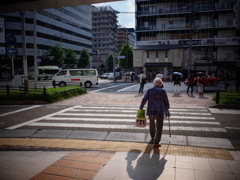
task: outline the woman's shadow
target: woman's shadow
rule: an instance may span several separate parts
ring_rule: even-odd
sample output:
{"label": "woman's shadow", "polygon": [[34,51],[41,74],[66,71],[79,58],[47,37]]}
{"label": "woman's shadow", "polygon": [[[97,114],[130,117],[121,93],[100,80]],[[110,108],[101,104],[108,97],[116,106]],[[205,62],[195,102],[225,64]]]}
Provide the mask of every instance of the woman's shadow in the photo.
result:
{"label": "woman's shadow", "polygon": [[[125,158],[127,161],[127,168],[128,176],[132,179],[138,180],[143,179],[153,180],[158,179],[163,172],[165,168],[165,165],[167,161],[165,158],[167,151],[166,152],[160,160],[160,152],[159,148],[154,148],[152,144],[148,144],[145,149],[144,153],[142,153],[141,157],[137,158],[141,153],[141,151],[137,149],[132,149],[128,152],[128,156]],[[153,151],[152,155],[151,151]]]}

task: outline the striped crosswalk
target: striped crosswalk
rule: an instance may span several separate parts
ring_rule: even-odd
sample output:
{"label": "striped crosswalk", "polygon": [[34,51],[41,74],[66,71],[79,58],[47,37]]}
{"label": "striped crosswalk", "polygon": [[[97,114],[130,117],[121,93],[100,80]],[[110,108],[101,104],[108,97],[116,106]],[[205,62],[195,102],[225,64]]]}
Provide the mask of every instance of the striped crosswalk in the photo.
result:
{"label": "striped crosswalk", "polygon": [[[139,128],[135,126],[135,122],[137,107],[128,107],[118,106],[114,107],[92,106],[74,106],[55,113],[20,124],[10,127],[7,129],[26,128],[39,128],[54,129],[63,128],[72,129],[101,131],[140,132],[148,132],[149,126],[149,122],[145,128]],[[226,133],[227,131],[220,123],[216,121],[214,117],[207,108],[202,107],[200,108],[188,107],[184,108],[174,107],[170,109],[171,117],[170,116],[171,127],[171,131],[179,135],[190,132],[201,133],[205,132],[208,133]],[[165,120],[163,129],[167,134],[168,126],[168,122],[169,121]]]}

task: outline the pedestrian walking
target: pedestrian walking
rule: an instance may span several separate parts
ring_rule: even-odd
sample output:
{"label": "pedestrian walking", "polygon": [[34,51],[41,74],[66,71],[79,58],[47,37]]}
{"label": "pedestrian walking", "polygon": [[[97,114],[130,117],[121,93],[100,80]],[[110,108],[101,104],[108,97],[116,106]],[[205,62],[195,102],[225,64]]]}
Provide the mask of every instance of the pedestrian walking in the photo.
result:
{"label": "pedestrian walking", "polygon": [[180,87],[181,85],[180,80],[178,76],[176,76],[174,82],[174,91],[176,95],[176,93],[180,94]]}
{"label": "pedestrian walking", "polygon": [[199,95],[203,95],[204,83],[204,77],[200,76],[198,80],[198,89]]}
{"label": "pedestrian walking", "polygon": [[187,85],[188,83],[187,94],[189,93],[189,88],[191,88],[191,95],[193,92],[193,87],[194,79],[194,75],[192,72],[188,78],[188,82]]}
{"label": "pedestrian walking", "polygon": [[147,91],[141,102],[140,109],[144,109],[143,108],[147,101],[148,101],[147,112],[147,116],[149,116],[150,124],[150,130],[151,142],[154,143],[154,147],[159,147],[161,146],[160,142],[161,140],[163,124],[163,120],[165,112],[168,112],[167,116],[170,116],[169,111],[169,102],[167,94],[165,90],[161,88],[163,84],[162,80],[159,78],[155,78],[153,82],[153,87],[147,90]]}
{"label": "pedestrian walking", "polygon": [[143,93],[144,86],[146,83],[146,77],[143,71],[142,71],[140,75],[140,84],[139,93]]}

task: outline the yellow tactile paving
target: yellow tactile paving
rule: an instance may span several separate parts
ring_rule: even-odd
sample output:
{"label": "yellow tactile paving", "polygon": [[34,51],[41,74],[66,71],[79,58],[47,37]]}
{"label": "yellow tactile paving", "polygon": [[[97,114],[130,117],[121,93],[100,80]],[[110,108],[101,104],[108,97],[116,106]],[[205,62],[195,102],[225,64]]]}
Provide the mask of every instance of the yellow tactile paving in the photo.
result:
{"label": "yellow tactile paving", "polygon": [[157,153],[174,155],[199,157],[210,158],[229,160],[235,160],[232,156],[227,150],[221,149],[206,148],[196,147],[185,146],[169,145],[162,145],[159,149],[159,151],[153,151],[153,145],[145,143],[121,142],[109,141],[85,140],[63,139],[50,139],[28,138],[0,138],[0,146],[25,146],[32,147],[55,148],[65,148],[69,149],[88,150],[100,151],[127,152],[135,150],[147,153]]}

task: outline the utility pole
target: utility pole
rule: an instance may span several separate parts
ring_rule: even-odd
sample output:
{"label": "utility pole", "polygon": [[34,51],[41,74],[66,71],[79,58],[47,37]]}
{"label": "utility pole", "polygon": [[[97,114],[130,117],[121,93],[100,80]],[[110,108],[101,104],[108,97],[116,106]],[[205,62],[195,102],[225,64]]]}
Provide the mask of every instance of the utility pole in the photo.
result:
{"label": "utility pole", "polygon": [[38,84],[38,76],[37,61],[37,48],[36,35],[37,37],[36,28],[36,10],[32,11],[34,12],[34,86],[35,90],[37,90]]}
{"label": "utility pole", "polygon": [[25,25],[25,13],[23,10],[21,13],[20,11],[21,19],[21,23],[22,31],[21,29],[22,35],[22,48],[23,58],[23,62],[24,78],[24,91],[27,92],[28,92],[28,67],[27,62],[26,47],[26,40]]}

